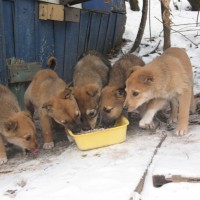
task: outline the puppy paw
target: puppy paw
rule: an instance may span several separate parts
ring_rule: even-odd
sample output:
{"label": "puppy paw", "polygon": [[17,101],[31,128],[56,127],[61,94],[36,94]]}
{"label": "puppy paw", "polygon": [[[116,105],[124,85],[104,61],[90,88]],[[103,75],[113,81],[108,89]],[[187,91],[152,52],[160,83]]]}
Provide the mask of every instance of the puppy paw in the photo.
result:
{"label": "puppy paw", "polygon": [[146,121],[142,120],[140,120],[139,125],[140,128],[147,129],[155,129],[156,128],[156,124],[152,121],[153,122],[147,123]]}
{"label": "puppy paw", "polygon": [[0,158],[0,165],[1,165],[7,162],[7,158],[5,156],[4,158]]}
{"label": "puppy paw", "polygon": [[177,118],[174,118],[170,117],[167,121],[168,126],[169,125],[173,125],[171,124],[177,123]]}
{"label": "puppy paw", "polygon": [[48,143],[44,143],[43,148],[43,149],[47,149],[48,150],[53,148],[54,147],[54,143],[52,142]]}
{"label": "puppy paw", "polygon": [[177,129],[175,133],[177,136],[182,136],[187,134],[189,132],[186,130],[181,130]]}

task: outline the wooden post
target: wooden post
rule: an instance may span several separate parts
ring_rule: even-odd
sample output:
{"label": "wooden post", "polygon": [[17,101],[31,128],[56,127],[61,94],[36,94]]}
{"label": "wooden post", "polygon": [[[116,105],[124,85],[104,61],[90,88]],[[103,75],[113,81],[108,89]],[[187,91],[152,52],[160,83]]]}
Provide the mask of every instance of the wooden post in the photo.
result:
{"label": "wooden post", "polygon": [[3,18],[4,20],[3,13],[3,2],[4,1],[0,0],[0,83],[5,84],[6,84],[8,80],[7,81],[7,76],[6,61],[5,63],[6,57],[5,49],[4,28],[4,23]]}

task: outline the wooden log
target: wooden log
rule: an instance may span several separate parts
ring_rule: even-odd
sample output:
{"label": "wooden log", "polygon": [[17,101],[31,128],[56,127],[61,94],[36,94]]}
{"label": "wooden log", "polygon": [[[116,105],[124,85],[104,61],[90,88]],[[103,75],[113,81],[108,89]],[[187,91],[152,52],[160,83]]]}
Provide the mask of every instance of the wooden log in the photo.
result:
{"label": "wooden log", "polygon": [[165,184],[173,182],[175,183],[184,182],[200,182],[200,177],[185,177],[180,175],[176,175],[168,176],[167,177],[164,175],[155,175],[151,178],[153,178],[153,185],[156,187],[160,187],[164,185]]}

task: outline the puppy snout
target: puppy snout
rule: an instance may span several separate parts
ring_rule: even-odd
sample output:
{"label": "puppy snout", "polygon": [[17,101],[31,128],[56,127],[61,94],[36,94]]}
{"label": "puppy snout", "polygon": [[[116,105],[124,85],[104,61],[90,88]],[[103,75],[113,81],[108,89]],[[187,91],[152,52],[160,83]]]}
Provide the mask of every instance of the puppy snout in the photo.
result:
{"label": "puppy snout", "polygon": [[126,104],[123,108],[124,111],[128,111],[128,106]]}
{"label": "puppy snout", "polygon": [[63,120],[60,122],[64,125],[68,124],[67,123],[67,120]]}

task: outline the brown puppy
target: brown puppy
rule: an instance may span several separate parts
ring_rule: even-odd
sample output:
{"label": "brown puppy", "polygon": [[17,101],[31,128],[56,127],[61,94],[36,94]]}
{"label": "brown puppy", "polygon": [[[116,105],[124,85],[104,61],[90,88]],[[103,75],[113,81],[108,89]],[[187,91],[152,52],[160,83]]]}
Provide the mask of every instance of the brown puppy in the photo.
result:
{"label": "brown puppy", "polygon": [[72,94],[71,90],[63,80],[59,78],[57,74],[53,70],[45,69],[36,73],[31,83],[27,89],[24,96],[25,104],[27,109],[34,115],[35,108],[38,112],[41,125],[44,142],[43,149],[50,149],[54,147],[53,139],[52,138],[52,134],[51,119],[55,120],[58,123],[72,130],[80,129],[80,112],[78,106],[74,97]]}
{"label": "brown puppy", "polygon": [[7,162],[7,158],[5,149],[4,145],[4,141],[14,144],[23,148],[34,152],[38,150],[38,147],[35,135],[36,134],[35,127],[30,114],[26,112],[21,111],[17,100],[13,93],[6,87],[0,84],[0,106],[1,104],[0,111],[0,164]]}
{"label": "brown puppy", "polygon": [[111,70],[110,75],[109,82],[107,86],[103,88],[101,96],[100,109],[100,111],[101,125],[106,128],[114,125],[116,119],[122,114],[124,101],[125,99],[125,83],[130,70],[131,69],[135,66],[137,65],[144,66],[145,64],[142,60],[142,59],[132,54],[126,54],[116,62],[113,66]]}
{"label": "brown puppy", "polygon": [[[178,124],[176,132],[176,135],[181,135],[186,134],[188,130],[189,110],[195,111],[195,104],[193,94],[193,77],[192,66],[189,58],[184,50],[179,48],[169,48],[160,56],[155,59],[144,67],[145,68],[137,67],[136,70],[129,77],[126,82],[126,90],[127,94],[124,106],[131,112],[144,103],[147,102],[147,107],[146,112],[143,117],[139,123],[140,127],[146,127],[151,126],[153,118],[157,111],[163,107],[167,101],[171,101],[178,100],[179,106],[178,120]],[[178,110],[173,108],[171,109]]]}
{"label": "brown puppy", "polygon": [[78,61],[75,67],[74,72],[73,78],[74,92],[75,97],[79,106],[81,112],[82,126],[83,130],[85,130],[94,129],[96,125],[98,116],[99,102],[102,88],[107,84],[110,65],[109,61],[104,58],[98,53],[94,51],[91,51]]}

